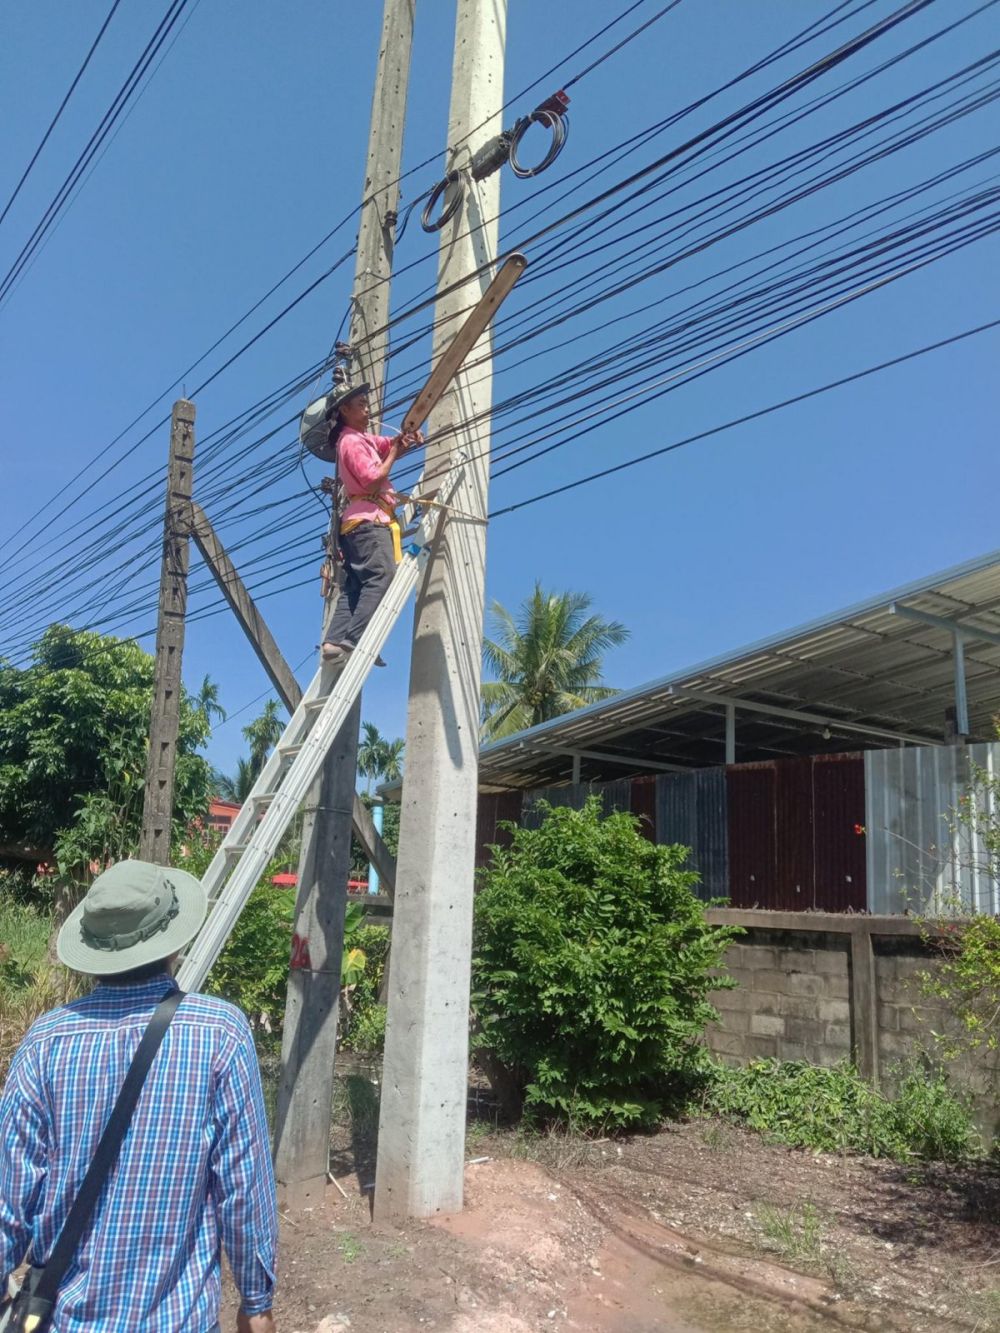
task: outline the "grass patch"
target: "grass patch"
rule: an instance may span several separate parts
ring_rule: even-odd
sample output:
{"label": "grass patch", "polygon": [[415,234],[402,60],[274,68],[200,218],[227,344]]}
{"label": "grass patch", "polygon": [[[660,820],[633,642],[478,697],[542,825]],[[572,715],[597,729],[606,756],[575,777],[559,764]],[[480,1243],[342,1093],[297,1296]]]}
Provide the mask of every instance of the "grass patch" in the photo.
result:
{"label": "grass patch", "polygon": [[15,1051],[32,1023],[44,1013],[78,996],[86,987],[87,981],[51,960],[49,949],[53,923],[48,913],[5,896],[0,898],[0,1037],[0,1084],[4,1080]]}
{"label": "grass patch", "polygon": [[351,1264],[357,1261],[364,1253],[364,1244],[350,1232],[342,1234],[337,1247],[340,1254],[346,1264]]}
{"label": "grass patch", "polygon": [[820,1216],[814,1206],[807,1203],[798,1208],[782,1208],[761,1202],[754,1209],[755,1221],[768,1246],[789,1262],[819,1264],[822,1258],[823,1227]]}

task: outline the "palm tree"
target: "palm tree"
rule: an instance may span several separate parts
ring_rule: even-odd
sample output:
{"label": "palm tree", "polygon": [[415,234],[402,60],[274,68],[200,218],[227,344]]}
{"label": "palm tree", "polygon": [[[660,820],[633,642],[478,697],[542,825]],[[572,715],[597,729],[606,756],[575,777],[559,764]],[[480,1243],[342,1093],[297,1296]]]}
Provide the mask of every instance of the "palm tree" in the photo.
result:
{"label": "palm tree", "polygon": [[484,665],[496,679],[482,685],[482,732],[484,739],[497,739],[616,694],[616,690],[602,685],[602,656],[606,650],[624,643],[630,632],[621,624],[588,614],[592,599],[584,593],[549,594],[537,582],[532,596],[523,602],[515,618],[497,601],[490,607],[496,638],[483,640]]}
{"label": "palm tree", "polygon": [[249,765],[255,780],[263,767],[270,752],[279,739],[284,729],[279,713],[280,706],[275,699],[269,699],[260,716],[243,728],[243,735],[250,746]]}
{"label": "palm tree", "polygon": [[402,774],[402,758],[405,742],[400,737],[390,742],[383,737],[376,726],[369,722],[364,722],[362,729],[362,738],[358,747],[358,772],[367,779],[366,791],[370,794],[373,780],[380,778],[389,781],[396,781]]}
{"label": "palm tree", "polygon": [[240,757],[235,775],[227,775],[218,770],[212,769],[212,782],[215,794],[222,799],[231,801],[242,805],[252,789],[256,776],[249,760]]}
{"label": "palm tree", "polygon": [[204,715],[210,725],[214,716],[221,722],[226,720],[226,712],[219,701],[220,689],[219,685],[206,674],[195,697],[195,705]]}

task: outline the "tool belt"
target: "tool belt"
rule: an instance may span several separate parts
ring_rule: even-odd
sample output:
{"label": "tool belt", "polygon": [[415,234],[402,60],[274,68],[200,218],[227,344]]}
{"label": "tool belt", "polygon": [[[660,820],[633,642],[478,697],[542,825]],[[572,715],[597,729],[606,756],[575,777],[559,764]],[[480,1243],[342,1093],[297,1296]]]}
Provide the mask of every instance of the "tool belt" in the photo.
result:
{"label": "tool belt", "polygon": [[[402,561],[402,550],[401,541],[402,529],[394,506],[389,503],[384,496],[379,493],[368,493],[349,497],[349,501],[360,500],[372,503],[390,518],[388,526],[392,535],[394,559],[397,565]],[[369,520],[365,519],[351,519],[342,522],[340,526],[340,535],[345,535]]]}

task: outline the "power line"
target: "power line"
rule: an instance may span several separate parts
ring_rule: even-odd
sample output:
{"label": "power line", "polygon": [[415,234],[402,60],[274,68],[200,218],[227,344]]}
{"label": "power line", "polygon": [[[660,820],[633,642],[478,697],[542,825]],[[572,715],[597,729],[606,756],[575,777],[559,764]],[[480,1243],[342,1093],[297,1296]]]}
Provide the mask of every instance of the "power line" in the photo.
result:
{"label": "power line", "polygon": [[520,509],[567,492],[700,441],[854,382],[1000,326],[999,318],[838,379],[744,415],[644,454],[496,510],[490,515],[491,519],[515,512]]}
{"label": "power line", "polygon": [[0,225],[2,225],[62,115],[68,103],[87,68],[122,0],[114,0],[112,5],[71,84],[16,185],[0,216]]}

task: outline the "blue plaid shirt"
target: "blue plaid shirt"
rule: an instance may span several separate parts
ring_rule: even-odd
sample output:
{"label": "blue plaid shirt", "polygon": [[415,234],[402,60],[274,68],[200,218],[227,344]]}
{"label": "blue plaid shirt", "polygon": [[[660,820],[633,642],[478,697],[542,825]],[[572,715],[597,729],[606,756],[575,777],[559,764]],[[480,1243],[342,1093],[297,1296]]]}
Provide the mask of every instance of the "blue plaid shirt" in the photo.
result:
{"label": "blue plaid shirt", "polygon": [[[220,1241],[224,1243],[245,1312],[252,1315],[271,1309],[276,1255],[275,1191],[258,1065],[248,1023],[240,1010],[216,998],[193,993],[180,1004],[148,1075],[116,1165],[60,1289],[53,1324],[56,1333],[208,1333],[218,1324],[220,1296]],[[47,1259],[89,1165],[143,1031],[159,1001],[176,983],[164,975],[130,986],[97,985],[91,994],[45,1015],[33,1025],[14,1058],[0,1105],[0,1279],[3,1283],[29,1250],[36,1264]]]}

